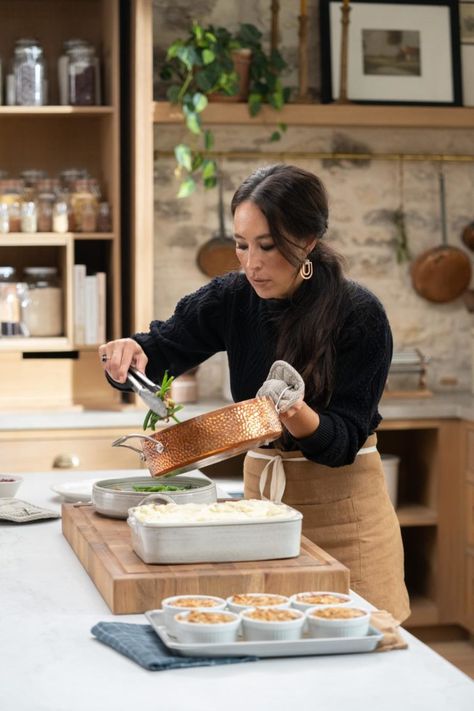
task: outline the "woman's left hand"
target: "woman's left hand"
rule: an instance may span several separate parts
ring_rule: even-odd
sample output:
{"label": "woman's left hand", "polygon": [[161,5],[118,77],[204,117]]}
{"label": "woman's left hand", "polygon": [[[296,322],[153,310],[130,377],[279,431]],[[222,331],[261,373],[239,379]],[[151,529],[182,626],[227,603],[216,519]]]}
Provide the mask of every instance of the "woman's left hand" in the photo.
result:
{"label": "woman's left hand", "polygon": [[305,384],[299,373],[290,365],[287,362],[279,360],[274,362],[270,369],[267,378],[257,393],[257,397],[262,396],[268,396],[272,398],[279,413],[289,413],[290,409],[294,408],[298,409],[302,406],[305,392]]}

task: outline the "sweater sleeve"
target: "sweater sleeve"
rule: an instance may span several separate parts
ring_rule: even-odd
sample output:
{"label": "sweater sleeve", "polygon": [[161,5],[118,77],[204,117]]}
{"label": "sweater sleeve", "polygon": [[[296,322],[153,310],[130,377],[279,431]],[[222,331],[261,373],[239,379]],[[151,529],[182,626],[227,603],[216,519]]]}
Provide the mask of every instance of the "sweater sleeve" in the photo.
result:
{"label": "sweater sleeve", "polygon": [[335,385],[329,404],[323,408],[313,408],[319,413],[320,425],[311,436],[295,441],[307,459],[332,467],[344,466],[353,462],[359,449],[381,420],[378,410],[378,404],[383,392],[392,356],[392,335],[386,315],[381,305],[377,305],[361,318],[359,314],[355,323],[354,315],[348,319],[342,333],[336,356]]}
{"label": "sweater sleeve", "polygon": [[165,371],[177,376],[198,365],[215,353],[225,350],[225,319],[224,315],[225,279],[217,278],[193,293],[182,298],[178,303],[172,317],[165,321],[156,320],[152,322],[148,333],[137,333],[133,337],[143,349],[149,359],[146,369],[146,375],[156,382],[161,382]]}

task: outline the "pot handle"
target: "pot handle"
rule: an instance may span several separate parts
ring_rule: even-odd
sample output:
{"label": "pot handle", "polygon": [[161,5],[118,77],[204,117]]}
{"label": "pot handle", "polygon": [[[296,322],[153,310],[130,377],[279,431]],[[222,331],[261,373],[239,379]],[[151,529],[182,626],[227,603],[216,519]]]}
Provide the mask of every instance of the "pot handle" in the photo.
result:
{"label": "pot handle", "polygon": [[160,501],[160,500],[166,504],[171,503],[175,503],[173,499],[165,494],[159,493],[154,493],[148,495],[141,500],[138,505],[141,505],[145,503],[149,503],[153,501]]}
{"label": "pot handle", "polygon": [[128,440],[134,438],[150,441],[154,446],[154,451],[160,454],[164,451],[164,445],[160,442],[149,436],[140,434],[133,433],[129,435],[124,435],[113,441],[112,444],[113,447],[121,447],[128,448],[136,452],[140,455],[140,460],[145,462],[145,456],[142,450],[128,444],[123,444]]}

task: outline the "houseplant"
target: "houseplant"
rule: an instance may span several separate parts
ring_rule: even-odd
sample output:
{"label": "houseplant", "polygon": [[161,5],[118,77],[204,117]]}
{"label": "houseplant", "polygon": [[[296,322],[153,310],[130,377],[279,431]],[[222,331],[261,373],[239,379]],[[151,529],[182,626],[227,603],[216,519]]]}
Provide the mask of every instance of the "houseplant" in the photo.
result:
{"label": "houseplant", "polygon": [[[214,144],[214,138],[211,130],[203,126],[202,113],[208,103],[209,97],[238,97],[242,90],[242,83],[235,67],[236,53],[243,51],[250,55],[247,101],[250,115],[256,116],[265,102],[279,111],[289,98],[289,89],[282,86],[280,76],[286,64],[277,49],[267,54],[262,46],[262,33],[252,24],[241,24],[236,34],[229,32],[226,28],[209,25],[205,27],[194,20],[188,38],[175,40],[168,49],[165,63],[160,72],[161,78],[171,82],[167,90],[167,98],[174,104],[180,105],[186,126],[192,137],[190,144],[180,144],[175,147],[177,168],[182,180],[177,197],[186,197],[194,191],[197,180],[202,179],[205,188],[213,188],[217,182],[217,165],[210,152]],[[273,141],[279,139],[286,126],[281,122],[269,138]]]}

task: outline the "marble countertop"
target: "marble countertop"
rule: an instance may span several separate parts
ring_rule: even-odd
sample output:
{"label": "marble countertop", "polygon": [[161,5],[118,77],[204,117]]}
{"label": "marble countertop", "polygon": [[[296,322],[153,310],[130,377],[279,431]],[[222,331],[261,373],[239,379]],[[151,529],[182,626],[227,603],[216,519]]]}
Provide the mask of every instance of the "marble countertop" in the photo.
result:
{"label": "marble countertop", "polygon": [[[289,708],[312,711],[316,708],[333,711],[349,708],[353,711],[395,711],[444,710],[471,711],[474,707],[474,685],[470,679],[404,630],[409,646],[407,650],[381,653],[260,660],[256,663],[185,669],[161,672],[147,672],[132,661],[93,639],[89,631],[96,622],[111,620],[145,624],[144,615],[113,616],[62,534],[60,519],[19,525],[0,522],[0,630],[0,708],[8,711],[128,711],[132,708],[171,711],[207,711],[224,707],[227,711],[285,711]],[[17,496],[32,503],[59,510],[60,500],[49,488],[68,479],[62,472],[27,473]],[[80,472],[80,479],[104,477],[104,471]],[[110,472],[111,478],[123,472]]]}
{"label": "marble countertop", "polygon": [[[0,431],[16,431],[36,429],[38,430],[106,428],[132,428],[141,427],[146,410],[138,407],[132,407],[119,411],[108,411],[82,410],[74,411],[0,412]],[[444,393],[425,398],[384,398],[379,407],[382,417],[387,420],[404,419],[454,418],[474,421],[474,396],[469,393]],[[182,421],[231,404],[227,401],[202,399],[198,403],[185,405],[179,416]]]}

